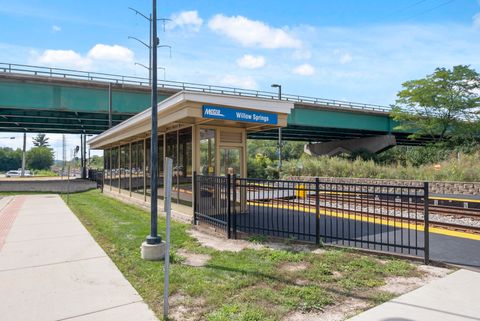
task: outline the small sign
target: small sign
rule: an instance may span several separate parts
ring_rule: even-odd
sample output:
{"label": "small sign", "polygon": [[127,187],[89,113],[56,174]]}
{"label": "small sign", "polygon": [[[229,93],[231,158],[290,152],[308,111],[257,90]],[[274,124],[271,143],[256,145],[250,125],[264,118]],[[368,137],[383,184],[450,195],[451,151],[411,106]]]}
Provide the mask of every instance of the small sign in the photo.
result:
{"label": "small sign", "polygon": [[278,115],[270,113],[249,110],[241,109],[237,109],[217,106],[203,105],[203,112],[202,114],[204,118],[208,118],[228,120],[247,122],[268,124],[277,125],[278,121]]}

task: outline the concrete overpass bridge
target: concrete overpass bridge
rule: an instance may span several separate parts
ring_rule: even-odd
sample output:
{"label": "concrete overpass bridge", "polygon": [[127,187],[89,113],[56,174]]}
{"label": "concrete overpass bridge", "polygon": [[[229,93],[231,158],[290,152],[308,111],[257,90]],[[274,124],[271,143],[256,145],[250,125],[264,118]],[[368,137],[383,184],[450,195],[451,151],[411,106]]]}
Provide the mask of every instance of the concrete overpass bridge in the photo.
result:
{"label": "concrete overpass bridge", "polygon": [[[112,112],[112,124],[115,125],[144,110],[150,106],[150,87],[146,78],[87,72],[63,69],[0,63],[0,132],[35,132],[81,134],[98,134],[109,128],[109,87],[111,88]],[[281,99],[293,101],[295,106],[288,120],[288,126],[282,130],[283,139],[310,142],[326,142],[334,140],[344,140],[392,135],[396,138],[397,144],[408,145],[424,144],[423,140],[413,141],[407,138],[409,133],[394,131],[396,125],[390,117],[388,107],[284,94]],[[159,101],[181,90],[196,91],[277,99],[277,93],[170,81],[159,81]],[[249,138],[256,139],[277,139],[277,130],[252,133]]]}

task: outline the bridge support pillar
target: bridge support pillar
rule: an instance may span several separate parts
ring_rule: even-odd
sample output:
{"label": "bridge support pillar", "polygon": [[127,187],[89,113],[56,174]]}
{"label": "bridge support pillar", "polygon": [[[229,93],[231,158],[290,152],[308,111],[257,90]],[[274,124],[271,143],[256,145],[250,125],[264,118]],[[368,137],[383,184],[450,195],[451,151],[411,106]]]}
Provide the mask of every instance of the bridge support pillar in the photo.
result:
{"label": "bridge support pillar", "polygon": [[364,150],[373,153],[377,153],[387,149],[396,145],[396,140],[394,135],[383,135],[379,136],[342,140],[340,140],[318,143],[309,144],[305,145],[305,152],[313,156],[335,156],[343,153],[350,154]]}

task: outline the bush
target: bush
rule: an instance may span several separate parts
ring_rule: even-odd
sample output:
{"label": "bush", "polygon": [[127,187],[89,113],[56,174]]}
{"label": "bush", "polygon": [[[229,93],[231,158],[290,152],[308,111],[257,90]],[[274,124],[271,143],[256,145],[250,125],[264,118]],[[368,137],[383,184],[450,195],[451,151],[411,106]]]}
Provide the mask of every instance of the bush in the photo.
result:
{"label": "bush", "polygon": [[51,149],[47,147],[34,147],[27,152],[26,158],[27,168],[35,170],[48,170],[52,166],[54,162],[53,157],[53,153]]}
{"label": "bush", "polygon": [[287,176],[308,176],[331,177],[344,177],[367,178],[417,180],[453,181],[480,182],[480,151],[470,155],[451,153],[444,161],[437,163],[441,165],[439,170],[435,169],[434,163],[418,166],[408,163],[404,165],[399,162],[395,164],[381,164],[377,163],[372,160],[363,160],[359,158],[352,160],[345,159],[337,157],[314,157],[306,155],[302,156],[299,160],[294,160],[284,163],[282,175]]}

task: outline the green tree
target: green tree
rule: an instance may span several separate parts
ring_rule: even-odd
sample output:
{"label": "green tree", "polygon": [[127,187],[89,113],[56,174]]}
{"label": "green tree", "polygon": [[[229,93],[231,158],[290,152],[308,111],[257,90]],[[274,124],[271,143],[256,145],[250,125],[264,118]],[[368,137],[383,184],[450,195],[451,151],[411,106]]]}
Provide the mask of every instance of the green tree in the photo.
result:
{"label": "green tree", "polygon": [[103,156],[93,155],[90,161],[90,167],[96,169],[103,169],[104,165],[104,160]]}
{"label": "green tree", "polygon": [[48,143],[49,138],[47,138],[45,134],[40,134],[40,132],[37,136],[32,139],[33,141],[33,145],[36,147],[48,147],[49,145],[49,141]]}
{"label": "green tree", "polygon": [[477,139],[480,132],[479,120],[480,94],[480,76],[475,70],[463,65],[453,66],[453,69],[437,68],[434,73],[422,79],[408,81],[403,84],[403,90],[397,94],[398,98],[392,112],[393,118],[401,124],[395,128],[399,130],[414,131],[410,138],[417,138],[428,135],[434,142],[449,142],[462,143]]}
{"label": "green tree", "polygon": [[50,169],[54,162],[53,153],[51,149],[47,147],[34,147],[27,152],[26,158],[27,168],[37,170],[43,170]]}
{"label": "green tree", "polygon": [[22,157],[22,151],[19,149],[13,150],[12,148],[6,147],[0,147],[0,171],[16,170],[17,169],[21,167]]}

